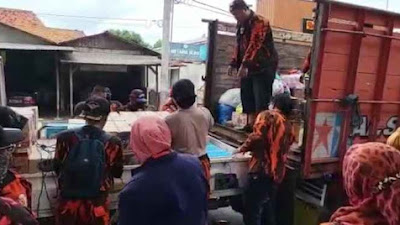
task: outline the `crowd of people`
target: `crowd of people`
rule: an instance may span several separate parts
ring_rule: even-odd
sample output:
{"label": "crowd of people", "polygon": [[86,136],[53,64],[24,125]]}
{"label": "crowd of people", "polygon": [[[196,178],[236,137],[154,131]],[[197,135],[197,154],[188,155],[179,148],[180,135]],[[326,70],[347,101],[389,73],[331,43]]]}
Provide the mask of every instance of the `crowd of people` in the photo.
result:
{"label": "crowd of people", "polygon": [[[179,80],[172,88],[171,94],[174,104],[180,109],[163,120],[153,117],[142,117],[132,125],[130,144],[132,150],[141,167],[132,171],[132,179],[121,192],[118,210],[119,214],[119,224],[145,224],[194,224],[205,225],[207,217],[207,196],[209,192],[210,162],[205,150],[208,132],[213,125],[213,118],[207,109],[195,105],[196,97],[194,85],[190,80]],[[60,192],[59,201],[56,212],[57,224],[69,225],[74,224],[109,224],[110,219],[109,210],[108,194],[113,183],[113,178],[121,178],[123,167],[121,142],[118,138],[107,135],[103,129],[110,111],[111,102],[101,96],[93,95],[82,104],[80,115],[85,120],[87,125],[77,130],[70,130],[60,133],[57,137],[55,160],[55,170],[59,178],[58,184]],[[132,95],[138,96],[134,90]]]}
{"label": "crowd of people", "polygon": [[[91,93],[89,94],[89,98],[94,96],[101,97],[107,99],[110,103],[110,112],[129,111],[133,112],[138,111],[145,111],[146,109],[147,100],[144,91],[141,89],[133,89],[129,95],[129,99],[128,104],[124,105],[120,102],[112,99],[112,93],[110,88],[101,86],[102,85],[95,85]],[[75,105],[74,110],[74,116],[80,116],[83,110],[84,104],[85,106],[85,101],[81,101]]]}

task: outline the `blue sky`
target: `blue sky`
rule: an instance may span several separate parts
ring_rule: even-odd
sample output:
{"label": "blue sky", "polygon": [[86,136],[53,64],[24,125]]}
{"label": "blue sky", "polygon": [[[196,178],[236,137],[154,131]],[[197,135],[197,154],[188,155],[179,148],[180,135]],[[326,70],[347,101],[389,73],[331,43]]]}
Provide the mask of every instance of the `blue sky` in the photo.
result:
{"label": "blue sky", "polygon": [[[15,8],[34,11],[47,26],[54,27],[83,30],[88,35],[98,33],[108,29],[124,29],[136,31],[142,35],[146,41],[152,44],[156,41],[161,38],[162,30],[155,21],[162,19],[163,7],[163,0],[0,0],[0,7]],[[228,16],[223,15],[181,4],[175,6],[174,20],[173,41],[181,41],[193,39],[200,37],[207,32],[206,24],[202,23],[200,19],[218,19],[223,21],[234,22],[233,18]],[[383,9],[386,8],[386,0],[341,0],[357,4],[362,4]],[[138,21],[95,19],[87,19],[55,16],[45,15],[47,14],[74,15],[92,17],[136,19],[143,19],[148,21]],[[227,10],[231,0],[198,0],[200,1]],[[390,10],[400,12],[400,7],[399,0],[389,0],[389,6]],[[249,4],[255,5],[256,0],[248,0]],[[193,0],[184,0],[187,2],[193,4]]]}

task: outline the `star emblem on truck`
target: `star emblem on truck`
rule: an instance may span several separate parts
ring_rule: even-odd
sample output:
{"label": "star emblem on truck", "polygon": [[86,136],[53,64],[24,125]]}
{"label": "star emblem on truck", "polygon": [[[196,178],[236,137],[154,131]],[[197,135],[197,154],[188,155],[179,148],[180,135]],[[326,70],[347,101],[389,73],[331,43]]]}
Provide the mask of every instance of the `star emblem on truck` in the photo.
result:
{"label": "star emblem on truck", "polygon": [[315,129],[318,134],[318,138],[314,146],[313,151],[315,152],[318,146],[319,146],[322,144],[325,149],[328,156],[329,156],[328,136],[332,130],[332,126],[329,126],[327,122],[327,119],[325,119],[324,123],[321,125],[317,125],[316,124]]}

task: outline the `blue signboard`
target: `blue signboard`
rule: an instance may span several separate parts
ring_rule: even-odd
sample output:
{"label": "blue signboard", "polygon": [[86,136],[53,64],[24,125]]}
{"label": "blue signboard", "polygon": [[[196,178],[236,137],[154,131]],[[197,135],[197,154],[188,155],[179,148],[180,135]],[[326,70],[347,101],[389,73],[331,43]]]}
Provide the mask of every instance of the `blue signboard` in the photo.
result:
{"label": "blue signboard", "polygon": [[191,44],[175,43],[171,43],[170,46],[171,59],[175,60],[192,61],[197,62],[206,61],[207,57],[207,46],[204,44]]}

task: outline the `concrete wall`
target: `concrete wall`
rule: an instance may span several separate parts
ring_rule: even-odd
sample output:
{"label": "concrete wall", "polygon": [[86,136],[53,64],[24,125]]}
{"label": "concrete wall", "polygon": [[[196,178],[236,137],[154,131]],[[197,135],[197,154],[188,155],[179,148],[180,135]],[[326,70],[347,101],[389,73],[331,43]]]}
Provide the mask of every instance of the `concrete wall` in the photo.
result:
{"label": "concrete wall", "polygon": [[270,20],[272,26],[274,26],[290,30],[302,32],[303,26],[303,18],[307,18],[311,19],[313,14],[313,10],[315,6],[315,3],[307,1],[301,0],[257,0],[257,13],[265,17]]}
{"label": "concrete wall", "polygon": [[10,43],[14,43],[33,44],[48,44],[47,42],[41,39],[29,34],[10,27],[0,24],[0,42]]}

